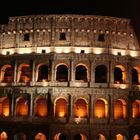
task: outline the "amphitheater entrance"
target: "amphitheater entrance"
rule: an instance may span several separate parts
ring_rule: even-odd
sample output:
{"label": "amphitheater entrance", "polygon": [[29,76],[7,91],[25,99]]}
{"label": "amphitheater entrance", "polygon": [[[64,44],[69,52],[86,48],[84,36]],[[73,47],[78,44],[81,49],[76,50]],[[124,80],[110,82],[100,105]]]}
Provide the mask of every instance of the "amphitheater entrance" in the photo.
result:
{"label": "amphitheater entrance", "polygon": [[26,140],[26,135],[23,133],[18,133],[14,135],[14,140]]}
{"label": "amphitheater entrance", "polygon": [[45,134],[41,133],[39,133],[35,136],[35,140],[47,140]]}

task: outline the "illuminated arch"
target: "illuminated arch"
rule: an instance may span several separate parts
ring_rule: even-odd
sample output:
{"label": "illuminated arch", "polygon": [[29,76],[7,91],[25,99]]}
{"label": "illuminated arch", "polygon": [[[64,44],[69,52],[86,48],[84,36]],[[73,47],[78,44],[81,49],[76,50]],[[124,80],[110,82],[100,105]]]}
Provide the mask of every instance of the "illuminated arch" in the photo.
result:
{"label": "illuminated arch", "polygon": [[7,140],[8,138],[7,134],[4,130],[0,135],[0,140]]}
{"label": "illuminated arch", "polygon": [[1,97],[0,100],[0,116],[4,117],[8,117],[10,114],[10,102],[8,98],[6,97]]}
{"label": "illuminated arch", "polygon": [[116,140],[124,140],[124,136],[121,134],[117,134],[116,136]]}
{"label": "illuminated arch", "polygon": [[28,116],[29,111],[28,110],[29,106],[28,105],[28,99],[27,98],[19,97],[16,101],[16,111],[15,109],[16,113],[15,111],[16,115],[16,116],[20,117],[24,117]]}
{"label": "illuminated arch", "polygon": [[132,118],[139,118],[140,116],[140,100],[135,100],[132,104]]}
{"label": "illuminated arch", "polygon": [[99,134],[99,140],[106,140],[105,136],[103,134]]}
{"label": "illuminated arch", "polygon": [[116,65],[114,69],[114,83],[125,83],[126,79],[126,72],[125,68],[121,65]]}
{"label": "illuminated arch", "polygon": [[11,65],[4,65],[1,70],[1,82],[9,83],[13,82],[14,74],[14,73],[13,69]]}
{"label": "illuminated arch", "polygon": [[106,100],[102,98],[100,98],[96,100],[95,105],[95,117],[100,118],[107,118],[108,114],[108,104]]}
{"label": "illuminated arch", "polygon": [[46,134],[44,134],[40,132],[36,134],[35,139],[36,140],[47,140],[46,136],[44,135]]}
{"label": "illuminated arch", "polygon": [[63,98],[60,98],[56,99],[56,100],[54,104],[54,116],[57,117],[66,117],[67,115],[68,110],[67,105],[67,101]]}
{"label": "illuminated arch", "polygon": [[133,140],[140,140],[140,137],[137,133],[133,138]]}
{"label": "illuminated arch", "polygon": [[140,82],[140,68],[138,67],[134,67],[132,70],[132,84],[139,84]]}
{"label": "illuminated arch", "polygon": [[16,81],[20,82],[27,83],[31,81],[31,69],[29,64],[21,64],[18,68],[18,80]]}
{"label": "illuminated arch", "polygon": [[75,80],[78,80],[87,81],[87,73],[88,75],[87,71],[88,69],[86,65],[82,64],[78,64],[76,67],[75,76]]}
{"label": "illuminated arch", "polygon": [[86,101],[84,100],[86,99],[79,98],[81,99],[77,99],[74,104],[74,115],[77,119],[77,117],[80,118],[86,118],[88,115],[88,105]]}
{"label": "illuminated arch", "polygon": [[107,83],[107,67],[104,65],[98,65],[95,69],[95,83]]}
{"label": "illuminated arch", "polygon": [[66,136],[62,133],[59,133],[55,135],[53,140],[66,140]]}
{"label": "illuminated arch", "polygon": [[119,99],[115,101],[114,106],[114,118],[117,119],[121,118],[122,119],[126,118],[127,112],[127,105],[125,100],[123,99]]}
{"label": "illuminated arch", "polygon": [[47,65],[45,64],[41,64],[37,66],[37,74],[36,78],[37,76],[37,81],[40,82],[44,81],[48,81],[49,69]]}
{"label": "illuminated arch", "polygon": [[35,103],[35,109],[34,107],[35,116],[42,117],[46,117],[48,112],[48,107],[46,98],[42,97],[40,98],[38,98]]}
{"label": "illuminated arch", "polygon": [[60,82],[64,82],[68,81],[68,66],[66,64],[62,63],[60,65],[59,63],[56,67],[56,80]]}

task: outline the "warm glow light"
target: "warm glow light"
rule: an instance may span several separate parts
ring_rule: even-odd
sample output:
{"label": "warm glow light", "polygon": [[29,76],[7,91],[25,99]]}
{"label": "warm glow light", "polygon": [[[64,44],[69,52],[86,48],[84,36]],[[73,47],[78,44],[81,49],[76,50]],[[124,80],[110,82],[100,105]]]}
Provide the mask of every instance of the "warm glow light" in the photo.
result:
{"label": "warm glow light", "polygon": [[8,137],[7,136],[6,132],[2,132],[0,135],[0,140],[7,140]]}
{"label": "warm glow light", "polygon": [[42,133],[38,133],[35,137],[35,140],[46,140],[46,136]]}
{"label": "warm glow light", "polygon": [[99,54],[103,53],[103,49],[102,48],[98,49],[100,48],[96,48],[92,51],[94,52],[92,53]]}
{"label": "warm glow light", "polygon": [[130,56],[133,57],[137,57],[139,55],[137,51],[130,51]]}

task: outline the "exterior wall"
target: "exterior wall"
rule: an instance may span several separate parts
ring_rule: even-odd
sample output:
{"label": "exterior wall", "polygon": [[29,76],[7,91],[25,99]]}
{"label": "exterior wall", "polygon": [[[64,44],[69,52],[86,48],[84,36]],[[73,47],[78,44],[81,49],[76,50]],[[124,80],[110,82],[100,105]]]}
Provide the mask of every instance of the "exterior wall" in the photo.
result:
{"label": "exterior wall", "polygon": [[[103,134],[107,140],[111,140],[116,139],[116,135],[119,134],[123,135],[125,140],[133,140],[134,135],[138,134],[140,137],[139,127],[140,129],[140,118],[132,118],[132,105],[134,100],[140,100],[140,83],[136,84],[132,84],[132,69],[136,67],[140,68],[139,53],[139,45],[132,27],[128,19],[124,19],[112,17],[72,15],[39,15],[37,16],[10,17],[9,22],[5,25],[1,25],[0,36],[1,41],[0,58],[0,97],[8,97],[10,100],[10,113],[9,117],[0,116],[0,132],[6,131],[9,140],[14,140],[14,135],[21,132],[25,134],[27,139],[31,140],[35,139],[36,134],[41,132],[46,135],[47,140],[53,140],[55,135],[59,133],[65,134],[67,140],[72,140],[78,134],[85,135],[87,140],[95,139],[99,139],[99,134]],[[60,97],[65,98],[68,104],[68,116],[63,118],[58,118],[54,117],[54,106],[55,100]],[[38,97],[45,97],[49,106],[48,110],[48,114],[46,118],[42,118],[36,117],[34,113],[35,102]],[[17,97],[27,97],[29,102],[29,113],[27,117],[18,117],[15,115],[16,103]],[[74,102],[80,98],[87,100],[88,110],[88,116],[85,118],[78,118],[74,117]],[[103,99],[107,101],[108,105],[108,116],[105,118],[96,118],[94,112],[96,99]],[[121,99],[125,101],[127,106],[127,113],[126,118],[116,119],[114,117],[114,104],[117,99]],[[95,68],[100,65],[104,65],[107,69],[107,81],[104,83],[95,83]],[[30,82],[19,82],[20,64],[28,64],[31,69],[31,78]],[[56,80],[56,73],[58,64],[65,64],[68,68],[68,81],[62,82]],[[124,68],[126,77],[124,83],[114,83],[114,68],[121,65]],[[14,80],[9,83],[2,81],[3,74],[3,66],[10,65],[13,69]],[[80,64],[87,68],[87,81],[76,80],[75,75],[76,67]],[[42,63],[48,66],[48,81],[37,81],[39,67]],[[60,39],[60,33],[65,33],[67,39]],[[98,40],[99,34],[103,34],[104,40],[100,41]],[[29,34],[29,41],[24,40],[25,34]]]}

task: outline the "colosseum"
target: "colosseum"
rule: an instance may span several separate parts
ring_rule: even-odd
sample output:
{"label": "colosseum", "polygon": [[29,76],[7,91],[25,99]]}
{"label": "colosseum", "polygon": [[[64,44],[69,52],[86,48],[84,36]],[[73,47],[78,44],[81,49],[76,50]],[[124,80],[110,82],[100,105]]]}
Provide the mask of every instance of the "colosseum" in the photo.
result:
{"label": "colosseum", "polygon": [[70,15],[31,15],[10,17],[7,23],[0,25],[0,140],[140,140],[140,48],[137,37],[134,30],[130,19],[105,16],[87,15]]}

